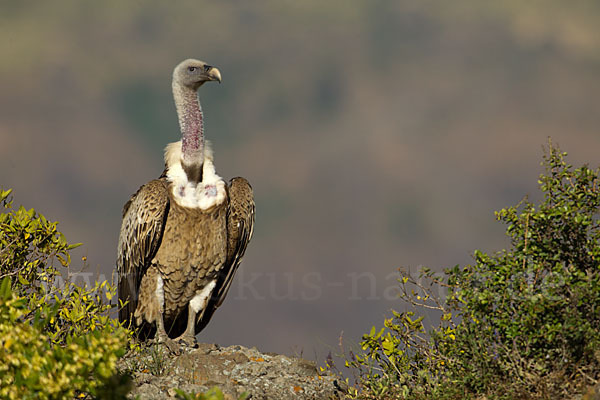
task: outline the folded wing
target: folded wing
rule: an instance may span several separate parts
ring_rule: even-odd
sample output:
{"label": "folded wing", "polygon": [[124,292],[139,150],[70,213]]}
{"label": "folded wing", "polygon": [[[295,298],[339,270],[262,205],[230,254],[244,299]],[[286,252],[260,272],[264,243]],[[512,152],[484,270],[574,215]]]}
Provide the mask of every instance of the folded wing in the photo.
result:
{"label": "folded wing", "polygon": [[196,323],[196,332],[200,332],[209,322],[215,310],[221,305],[229,290],[232,281],[245,253],[248,244],[252,237],[255,214],[255,206],[252,189],[248,181],[245,178],[237,177],[230,180],[228,191],[229,203],[227,217],[227,233],[228,237],[226,262],[220,272],[214,293],[204,313],[200,316]]}
{"label": "folded wing", "polygon": [[160,246],[169,209],[169,199],[166,180],[164,178],[150,181],[139,189],[124,206],[122,224],[120,232],[118,247],[117,269],[119,276],[118,290],[120,302],[125,303],[119,310],[119,320],[123,322],[132,321],[137,306],[139,290],[142,277],[150,265],[153,258]]}

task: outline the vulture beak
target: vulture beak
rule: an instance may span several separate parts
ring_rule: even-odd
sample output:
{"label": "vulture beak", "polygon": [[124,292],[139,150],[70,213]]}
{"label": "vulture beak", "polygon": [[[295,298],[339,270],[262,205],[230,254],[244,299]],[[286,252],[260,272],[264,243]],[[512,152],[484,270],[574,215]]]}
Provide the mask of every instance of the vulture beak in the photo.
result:
{"label": "vulture beak", "polygon": [[215,80],[221,83],[221,75],[219,70],[215,67],[209,66],[209,68],[207,72],[207,76],[211,81],[215,81]]}

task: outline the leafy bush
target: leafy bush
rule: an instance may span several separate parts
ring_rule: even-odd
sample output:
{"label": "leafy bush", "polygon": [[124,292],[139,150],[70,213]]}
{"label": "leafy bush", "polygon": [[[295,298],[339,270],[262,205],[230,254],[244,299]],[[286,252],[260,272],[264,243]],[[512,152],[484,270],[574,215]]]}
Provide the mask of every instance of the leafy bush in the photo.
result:
{"label": "leafy bush", "polygon": [[9,399],[34,398],[58,399],[88,394],[100,398],[123,398],[127,390],[127,380],[117,376],[115,365],[118,357],[124,352],[128,337],[132,334],[109,316],[112,306],[108,302],[117,290],[107,282],[95,283],[94,287],[81,287],[63,279],[55,263],[68,268],[70,261],[69,251],[78,245],[69,245],[64,236],[57,229],[57,223],[49,221],[34,210],[12,209],[10,191],[0,191],[0,207],[4,208],[0,216],[0,277],[2,284],[0,292],[0,397]]}
{"label": "leafy bush", "polygon": [[49,221],[42,215],[36,213],[34,209],[27,210],[22,206],[17,210],[12,210],[12,202],[10,198],[11,190],[4,191],[0,189],[0,207],[4,210],[0,215],[0,277],[11,277],[11,285],[17,294],[27,294],[40,291],[41,286],[53,285],[55,277],[61,275],[52,263],[56,260],[66,267],[70,264],[69,250],[82,244],[69,245],[64,235],[57,230],[58,223]]}
{"label": "leafy bush", "polygon": [[[379,331],[375,327],[363,337],[361,354],[349,356],[346,365],[358,372],[360,389],[354,389],[353,397],[369,399],[394,398],[419,399],[457,399],[485,397],[499,399],[534,398],[569,398],[585,386],[596,383],[600,375],[600,172],[584,166],[576,169],[566,163],[565,155],[550,143],[542,164],[546,170],[538,179],[544,198],[538,206],[525,199],[517,205],[496,212],[497,219],[507,224],[506,234],[511,238],[511,248],[490,255],[476,250],[473,265],[446,269],[441,277],[424,268],[418,278],[401,270],[401,298],[417,309],[434,309],[440,314],[439,324],[427,333],[422,316],[416,317],[414,311],[394,312]],[[441,286],[448,291],[444,300],[435,294]]]}

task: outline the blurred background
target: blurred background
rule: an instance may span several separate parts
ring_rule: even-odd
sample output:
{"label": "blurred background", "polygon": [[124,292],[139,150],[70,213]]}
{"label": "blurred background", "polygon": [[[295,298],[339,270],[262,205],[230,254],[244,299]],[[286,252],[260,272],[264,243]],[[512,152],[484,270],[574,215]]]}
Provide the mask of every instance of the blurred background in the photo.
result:
{"label": "blurred background", "polygon": [[227,299],[199,340],[223,345],[240,344],[322,361],[344,331],[344,338],[355,343],[373,325],[380,325],[391,308],[404,308],[395,297],[395,271],[401,266],[417,271],[422,264],[436,270],[470,262],[473,250],[494,251],[507,246],[502,225],[495,221],[493,211],[518,203],[527,193],[535,201],[542,150],[549,136],[569,154],[570,163],[598,166],[600,143],[600,2],[562,0],[482,2],[478,0],[432,1],[188,1],[84,2],[75,0],[50,2],[0,2],[0,187],[14,189],[15,203],[34,208],[59,224],[69,241],[85,243],[75,253],[73,268],[109,278],[113,272],[123,204],[138,187],[162,173],[164,145],[180,138],[171,92],[171,71],[178,62],[189,57],[199,58],[221,69],[223,84],[205,84],[199,92],[205,115],[206,136],[213,142],[218,173],[227,179],[241,174],[254,186],[257,208],[255,235]]}

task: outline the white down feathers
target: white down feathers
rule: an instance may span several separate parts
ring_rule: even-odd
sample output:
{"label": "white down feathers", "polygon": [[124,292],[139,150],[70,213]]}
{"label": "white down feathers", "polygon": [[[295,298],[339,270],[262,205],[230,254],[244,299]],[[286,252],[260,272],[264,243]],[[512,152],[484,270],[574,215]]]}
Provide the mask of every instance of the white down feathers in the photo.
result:
{"label": "white down feathers", "polygon": [[182,142],[178,141],[167,145],[165,149],[165,161],[167,168],[167,178],[172,184],[172,190],[175,201],[181,206],[189,208],[198,208],[204,211],[220,204],[226,199],[227,195],[224,180],[216,174],[215,168],[213,162],[213,156],[212,149],[208,141],[205,142],[202,181],[198,183],[188,181],[187,175],[182,166]]}

